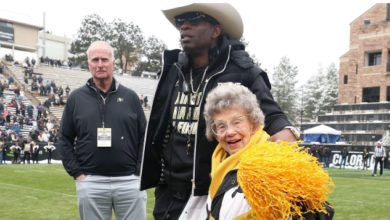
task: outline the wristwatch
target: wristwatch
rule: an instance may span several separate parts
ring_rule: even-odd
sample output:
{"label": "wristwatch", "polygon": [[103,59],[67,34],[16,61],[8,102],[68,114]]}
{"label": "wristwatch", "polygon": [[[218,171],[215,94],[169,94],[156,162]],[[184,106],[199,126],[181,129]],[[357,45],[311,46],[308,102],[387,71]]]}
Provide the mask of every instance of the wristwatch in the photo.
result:
{"label": "wristwatch", "polygon": [[295,127],[291,126],[287,126],[283,129],[289,129],[295,137],[298,142],[300,135],[300,134],[299,130]]}

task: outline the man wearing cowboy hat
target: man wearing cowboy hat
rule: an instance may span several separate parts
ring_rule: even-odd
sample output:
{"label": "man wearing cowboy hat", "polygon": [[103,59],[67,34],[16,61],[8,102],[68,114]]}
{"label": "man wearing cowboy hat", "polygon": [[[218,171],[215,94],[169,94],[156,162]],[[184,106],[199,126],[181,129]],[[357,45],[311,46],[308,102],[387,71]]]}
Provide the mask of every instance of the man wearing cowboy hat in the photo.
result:
{"label": "man wearing cowboy hat", "polygon": [[141,190],[156,187],[155,193],[156,197],[154,212],[155,219],[178,219],[191,194],[198,197],[207,195],[210,183],[209,173],[211,172],[211,156],[218,142],[208,142],[204,135],[205,123],[202,112],[208,92],[222,83],[231,82],[247,86],[257,97],[261,108],[265,115],[265,131],[271,135],[270,141],[282,140],[289,141],[296,141],[297,132],[291,133],[293,128],[287,118],[273,98],[270,92],[271,85],[265,72],[253,64],[252,60],[245,51],[245,46],[239,41],[243,33],[243,24],[240,14],[229,3],[198,3],[162,11],[167,19],[179,30],[181,43],[183,50],[163,51],[163,64],[158,85],[152,107],[150,118],[145,140],[141,172]]}

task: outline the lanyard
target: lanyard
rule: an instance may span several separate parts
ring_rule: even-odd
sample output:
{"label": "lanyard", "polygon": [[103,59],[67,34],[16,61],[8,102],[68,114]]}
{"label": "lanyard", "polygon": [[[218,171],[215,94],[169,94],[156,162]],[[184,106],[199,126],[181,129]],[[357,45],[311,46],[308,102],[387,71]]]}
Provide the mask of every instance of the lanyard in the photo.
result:
{"label": "lanyard", "polygon": [[111,88],[111,86],[108,91],[107,95],[105,99],[102,96],[102,98],[103,103],[102,103],[98,100],[100,100],[100,95],[101,97],[99,89],[96,88],[97,95],[99,106],[101,108],[99,108],[102,120],[102,125],[104,129],[105,125],[104,127],[105,123],[105,114],[107,106],[106,102],[107,103],[108,102],[111,92],[110,93]]}

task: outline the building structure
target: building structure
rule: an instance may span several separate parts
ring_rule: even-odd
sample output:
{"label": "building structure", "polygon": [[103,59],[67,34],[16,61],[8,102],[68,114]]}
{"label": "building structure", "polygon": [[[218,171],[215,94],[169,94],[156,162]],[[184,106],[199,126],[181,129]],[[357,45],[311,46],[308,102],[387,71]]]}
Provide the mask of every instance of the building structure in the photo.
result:
{"label": "building structure", "polygon": [[346,103],[351,104],[356,103],[390,101],[390,66],[389,62],[390,34],[390,4],[385,3],[376,4],[360,16],[350,23],[350,40],[349,51],[340,58],[339,84],[338,103]]}
{"label": "building structure", "polygon": [[[74,56],[74,55],[68,52],[70,48],[70,45],[72,41],[72,39],[65,36],[61,36],[53,35],[52,33],[48,32],[47,32],[45,36],[46,40],[45,41],[46,54],[45,55],[52,59],[61,60],[69,60],[67,59]],[[42,45],[43,37],[43,32],[39,32],[39,44]],[[43,48],[39,48],[38,55],[40,57],[42,56],[43,52]]]}
{"label": "building structure", "polygon": [[303,123],[301,127],[302,134],[307,129],[323,124],[333,128],[342,132],[339,142],[333,147],[347,145],[362,151],[365,146],[373,147],[377,141],[390,134],[390,64],[389,60],[390,42],[390,4],[386,3],[376,4],[350,23],[350,40],[349,51],[340,57],[338,104],[334,106],[332,111],[318,116],[315,122],[311,122]]}
{"label": "building structure", "polygon": [[27,57],[37,59],[38,55],[37,52],[40,46],[38,43],[38,35],[39,31],[44,29],[41,24],[36,21],[27,15],[11,12],[4,10],[0,10],[0,57],[4,57],[6,53],[7,54],[11,54],[14,58],[15,61],[23,61]]}

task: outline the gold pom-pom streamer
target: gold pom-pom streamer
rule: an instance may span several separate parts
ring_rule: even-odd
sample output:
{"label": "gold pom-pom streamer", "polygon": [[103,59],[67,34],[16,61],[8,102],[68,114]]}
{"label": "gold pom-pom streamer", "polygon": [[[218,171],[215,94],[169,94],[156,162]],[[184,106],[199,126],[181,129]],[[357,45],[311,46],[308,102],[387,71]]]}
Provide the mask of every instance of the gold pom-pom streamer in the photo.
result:
{"label": "gold pom-pom streamer", "polygon": [[322,169],[316,158],[310,155],[295,143],[283,142],[278,143],[272,142],[266,142],[264,143],[255,145],[249,149],[240,157],[239,170],[237,175],[239,183],[251,208],[252,216],[258,219],[267,219],[271,220],[280,219],[284,220],[292,217],[298,216],[302,218],[302,214],[306,213],[301,210],[303,204],[308,212],[318,211],[327,213],[322,204],[328,199],[327,194],[332,193],[335,186],[327,171]]}

